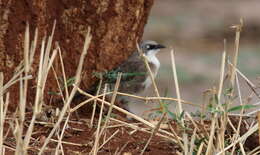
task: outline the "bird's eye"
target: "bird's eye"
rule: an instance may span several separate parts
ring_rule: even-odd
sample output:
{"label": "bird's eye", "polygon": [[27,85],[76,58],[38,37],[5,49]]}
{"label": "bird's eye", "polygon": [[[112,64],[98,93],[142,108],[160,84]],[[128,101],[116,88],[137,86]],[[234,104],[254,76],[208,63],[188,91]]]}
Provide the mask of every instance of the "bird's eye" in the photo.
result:
{"label": "bird's eye", "polygon": [[150,45],[146,45],[146,49],[150,49]]}

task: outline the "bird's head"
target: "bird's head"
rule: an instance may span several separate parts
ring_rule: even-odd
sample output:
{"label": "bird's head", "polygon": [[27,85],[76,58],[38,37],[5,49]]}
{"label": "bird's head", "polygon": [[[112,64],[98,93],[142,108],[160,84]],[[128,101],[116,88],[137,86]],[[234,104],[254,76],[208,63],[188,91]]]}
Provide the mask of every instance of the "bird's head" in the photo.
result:
{"label": "bird's head", "polygon": [[141,42],[140,47],[142,51],[143,51],[146,56],[158,54],[157,53],[161,50],[159,49],[166,48],[165,46],[157,43],[157,42],[149,40],[148,40]]}

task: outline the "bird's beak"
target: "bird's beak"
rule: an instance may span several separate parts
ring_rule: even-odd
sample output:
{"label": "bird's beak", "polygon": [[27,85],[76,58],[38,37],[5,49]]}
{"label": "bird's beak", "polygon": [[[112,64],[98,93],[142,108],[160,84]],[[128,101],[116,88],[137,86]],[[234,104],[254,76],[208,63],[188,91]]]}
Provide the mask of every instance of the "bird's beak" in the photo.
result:
{"label": "bird's beak", "polygon": [[156,49],[159,49],[166,48],[166,46],[159,44],[157,46],[156,44]]}

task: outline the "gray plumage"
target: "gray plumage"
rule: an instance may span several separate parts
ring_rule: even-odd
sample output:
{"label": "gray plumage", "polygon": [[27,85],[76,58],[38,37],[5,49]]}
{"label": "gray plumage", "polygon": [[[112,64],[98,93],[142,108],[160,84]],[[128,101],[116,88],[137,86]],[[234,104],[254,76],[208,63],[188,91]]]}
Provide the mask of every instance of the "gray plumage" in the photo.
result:
{"label": "gray plumage", "polygon": [[[109,91],[111,91],[114,89],[117,75],[121,71],[122,75],[118,92],[119,91],[120,92],[138,95],[140,93],[144,91],[145,89],[151,85],[151,81],[148,70],[147,69],[144,62],[141,58],[137,50],[130,57],[115,69],[106,73],[103,78],[105,83],[107,83]],[[149,41],[144,41],[140,44],[140,48],[144,53],[148,60],[148,62],[154,76],[156,76],[157,73],[160,66],[160,63],[156,57],[156,55],[160,50],[161,48],[165,48],[165,46],[159,44],[154,41],[147,40]],[[128,99],[129,98],[120,96],[116,99],[124,103],[128,103]],[[125,108],[128,110],[126,106]]]}

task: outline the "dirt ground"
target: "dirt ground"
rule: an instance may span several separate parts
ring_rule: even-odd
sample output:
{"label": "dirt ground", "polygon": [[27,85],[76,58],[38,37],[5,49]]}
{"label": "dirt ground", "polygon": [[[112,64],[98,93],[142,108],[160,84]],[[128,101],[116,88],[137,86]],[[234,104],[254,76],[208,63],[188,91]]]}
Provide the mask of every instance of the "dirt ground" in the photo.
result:
{"label": "dirt ground", "polygon": [[[141,153],[149,138],[152,130],[142,124],[132,120],[128,120],[125,116],[115,112],[103,134],[100,138],[99,145],[100,147],[98,155],[119,154],[126,155],[136,155]],[[79,155],[88,154],[92,151],[94,144],[98,121],[98,112],[95,118],[93,126],[94,127],[90,128],[90,113],[86,113],[86,109],[82,108],[78,113],[73,113],[70,117],[65,131],[63,135],[62,144],[63,152],[58,151],[59,154],[63,153],[66,155]],[[156,155],[160,154],[164,155],[177,154],[177,152],[182,152],[180,147],[175,140],[174,142],[175,137],[167,136],[161,132],[158,132],[151,140],[148,146],[144,152],[145,155]],[[51,130],[56,118],[49,115],[48,117],[48,121],[37,121],[32,137],[29,149],[29,154],[32,155],[36,154],[42,146]],[[196,139],[195,146],[195,150],[197,151],[199,146],[205,139],[204,135],[209,134],[210,128],[210,121],[196,121],[196,125],[200,129],[196,132],[202,135],[202,139]],[[176,121],[169,120],[163,122],[161,126],[166,131],[173,131],[180,137],[183,130]],[[5,129],[8,133],[5,140],[4,145],[8,147],[5,154],[10,155],[14,154],[11,148],[15,148],[15,139],[8,125],[7,125]],[[258,134],[252,134],[243,145],[246,150],[252,150],[258,146],[259,146],[258,138]],[[45,155],[54,154],[57,149],[58,137],[55,133],[44,152]],[[186,132],[190,140],[195,128],[190,121],[186,121]],[[232,127],[228,126],[226,130],[226,141],[231,140],[230,135],[234,134]],[[243,123],[240,130],[241,135],[245,133],[248,130],[245,123]],[[234,126],[237,127],[239,118],[233,117],[230,119]],[[66,120],[64,119],[58,132],[60,133]],[[140,130],[128,126],[126,124],[136,125]],[[30,112],[28,112],[25,120],[30,120]],[[103,120],[101,126],[105,125]],[[249,120],[245,119],[242,121],[245,122]],[[140,129],[145,129],[145,131],[141,131]],[[204,154],[207,150],[203,150]],[[27,121],[26,124],[31,123]],[[126,122],[123,125],[122,122]]]}
{"label": "dirt ground", "polygon": [[[115,114],[113,118],[110,122],[107,129],[103,132],[105,133],[100,139],[99,147],[107,140],[109,141],[99,150],[98,154],[102,155],[113,154],[140,154],[151,134],[146,132],[139,131],[121,124],[122,123],[117,122],[120,121],[131,123],[143,128],[146,127],[135,121],[130,121],[125,118],[125,116]],[[94,145],[95,133],[97,129],[98,119],[98,114],[95,116],[93,128],[89,128],[90,120],[90,114],[83,111],[85,110],[80,110],[75,116],[75,113],[71,116],[68,122],[62,141],[62,146],[66,155],[70,155],[87,154],[91,151]],[[50,116],[48,121],[37,121],[35,128],[35,132],[33,132],[29,150],[29,154],[37,154],[38,150],[43,144],[45,140],[50,132],[52,128],[52,122],[56,118]],[[179,148],[170,140],[161,137],[156,135],[152,139],[149,145],[145,151],[145,154],[157,155],[158,154],[175,154]],[[15,148],[15,139],[10,129],[7,125],[5,129],[8,133],[4,144],[10,148]],[[57,144],[57,136],[54,135],[43,154],[54,154]],[[14,150],[6,149],[6,155],[10,155],[14,154]],[[176,124],[173,122],[169,122],[173,128],[176,128]],[[30,120],[30,112],[28,112],[26,120]],[[60,130],[63,128],[64,120],[60,128]],[[108,140],[110,136],[112,136],[111,140]],[[27,121],[26,124],[31,123]],[[152,130],[146,130],[150,132]],[[119,120],[117,121],[112,121],[114,120]]]}

